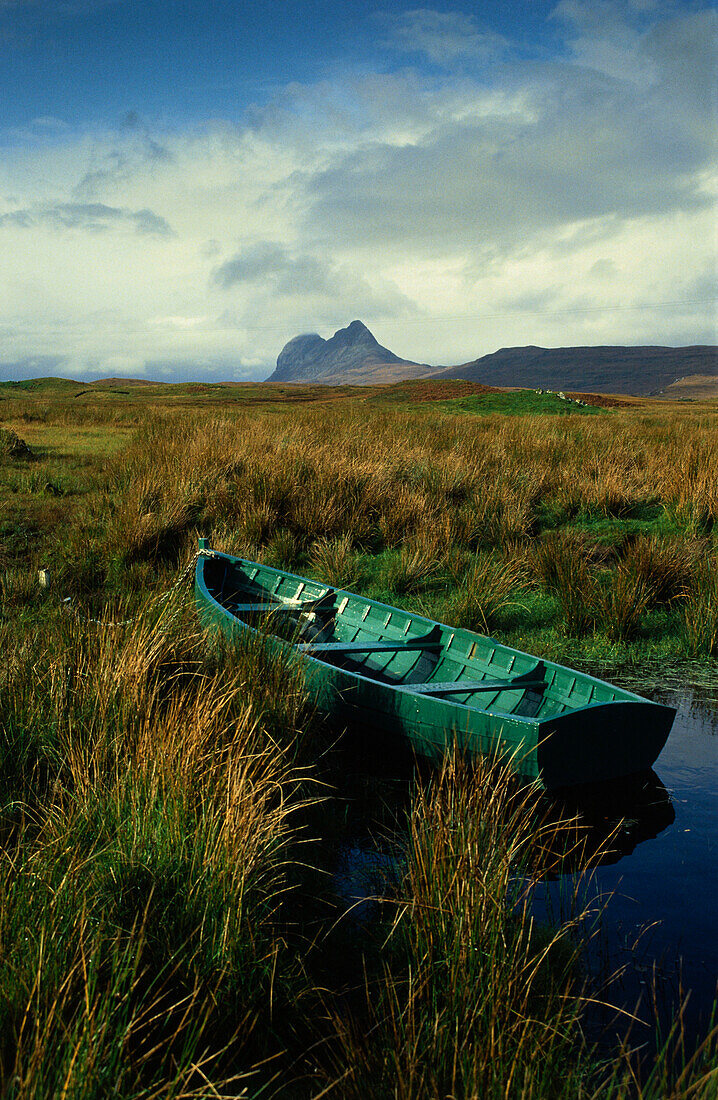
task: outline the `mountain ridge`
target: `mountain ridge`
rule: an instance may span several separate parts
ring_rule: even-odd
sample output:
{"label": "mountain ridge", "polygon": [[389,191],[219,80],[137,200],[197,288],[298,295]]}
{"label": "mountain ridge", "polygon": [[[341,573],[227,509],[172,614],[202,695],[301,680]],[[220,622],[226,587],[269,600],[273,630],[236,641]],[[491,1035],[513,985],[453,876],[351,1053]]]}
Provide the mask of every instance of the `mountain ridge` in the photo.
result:
{"label": "mountain ridge", "polygon": [[327,340],[315,333],[299,335],[287,343],[278,356],[277,367],[267,382],[316,382],[334,385],[390,384],[410,378],[458,379],[505,388],[530,388],[599,393],[621,393],[639,396],[661,395],[690,396],[693,391],[702,396],[718,394],[718,348],[712,345],[692,345],[681,347],[658,345],[607,345],[546,348],[535,345],[503,348],[458,366],[432,366],[403,359],[380,344],[363,322],[356,320]]}
{"label": "mountain ridge", "polygon": [[612,392],[645,396],[662,394],[672,386],[692,376],[715,377],[718,386],[718,348],[710,345],[691,345],[680,347],[657,345],[607,345],[548,348],[529,346],[503,348],[457,367],[444,368],[432,374],[434,378],[480,381],[494,385],[561,390],[571,389],[588,392]]}

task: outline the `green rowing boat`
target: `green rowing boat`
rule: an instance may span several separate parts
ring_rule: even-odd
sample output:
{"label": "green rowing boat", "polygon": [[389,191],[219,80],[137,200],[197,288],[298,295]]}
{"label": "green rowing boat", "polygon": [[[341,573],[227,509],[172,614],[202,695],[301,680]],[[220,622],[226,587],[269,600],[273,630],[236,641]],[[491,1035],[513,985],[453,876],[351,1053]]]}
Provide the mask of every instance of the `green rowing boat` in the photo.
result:
{"label": "green rowing boat", "polygon": [[553,789],[622,777],[650,769],[666,742],[676,711],[585,674],[531,656],[471,631],[454,628],[287,572],[214,551],[201,539],[195,577],[196,604],[201,621],[232,639],[261,627],[276,647],[296,653],[303,661],[307,684],[321,710],[351,724],[403,734],[421,755],[439,758],[453,742],[470,754],[509,754],[516,771]]}

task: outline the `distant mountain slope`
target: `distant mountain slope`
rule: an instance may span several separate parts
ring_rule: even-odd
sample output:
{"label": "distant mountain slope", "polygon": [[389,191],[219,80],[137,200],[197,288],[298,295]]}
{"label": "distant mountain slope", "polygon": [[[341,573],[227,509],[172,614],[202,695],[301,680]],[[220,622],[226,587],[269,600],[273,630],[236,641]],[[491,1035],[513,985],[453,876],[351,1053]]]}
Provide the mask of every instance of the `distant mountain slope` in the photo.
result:
{"label": "distant mountain slope", "polygon": [[355,320],[347,327],[339,330],[327,341],[316,333],[299,335],[288,342],[278,356],[276,369],[267,381],[272,382],[313,381],[362,384],[371,381],[397,381],[406,377],[417,377],[431,372],[432,368],[424,364],[415,364],[400,358],[388,349],[380,345],[368,328],[360,320]]}
{"label": "distant mountain slope", "polygon": [[[662,393],[681,379],[697,375],[718,380],[718,347],[698,345],[680,348],[653,346],[639,347],[617,346],[558,348],[525,347],[505,348],[460,366],[446,368],[434,374],[435,378],[462,379],[500,386],[648,395]],[[677,387],[670,392],[679,396]]]}
{"label": "distant mountain slope", "polygon": [[718,398],[718,374],[714,375],[688,375],[682,377],[665,389],[665,396],[671,398],[705,399]]}
{"label": "distant mountain slope", "polygon": [[718,347],[700,345],[685,347],[644,346],[614,346],[546,348],[534,346],[505,348],[456,367],[434,367],[405,360],[380,344],[361,320],[356,320],[326,340],[316,333],[299,335],[288,342],[278,356],[276,369],[267,382],[317,382],[333,385],[390,384],[417,378],[462,379],[491,386],[618,394],[684,396],[718,394]]}

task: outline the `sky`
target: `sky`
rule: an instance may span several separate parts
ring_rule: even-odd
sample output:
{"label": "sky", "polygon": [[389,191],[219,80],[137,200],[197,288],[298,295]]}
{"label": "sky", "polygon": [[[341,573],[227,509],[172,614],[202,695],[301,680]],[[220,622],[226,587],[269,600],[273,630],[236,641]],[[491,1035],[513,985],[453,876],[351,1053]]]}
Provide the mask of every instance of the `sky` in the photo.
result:
{"label": "sky", "polygon": [[0,378],[137,376],[165,380],[250,381],[268,376],[284,343],[301,332],[329,335],[358,318],[394,353],[417,362],[455,365],[507,346],[716,343],[716,11],[699,0],[462,0],[397,2],[332,0],[0,0]]}

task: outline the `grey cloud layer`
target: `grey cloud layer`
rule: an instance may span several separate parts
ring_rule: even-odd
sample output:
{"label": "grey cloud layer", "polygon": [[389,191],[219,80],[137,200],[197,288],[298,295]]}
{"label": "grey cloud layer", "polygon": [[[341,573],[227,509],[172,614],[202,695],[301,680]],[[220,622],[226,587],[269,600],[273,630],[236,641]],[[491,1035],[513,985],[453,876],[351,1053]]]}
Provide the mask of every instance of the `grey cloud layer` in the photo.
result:
{"label": "grey cloud layer", "polygon": [[293,303],[295,307],[306,301],[317,323],[331,323],[336,314],[336,303],[342,301],[350,302],[356,307],[355,311],[369,313],[376,317],[397,317],[411,310],[411,302],[394,287],[381,282],[374,286],[356,271],[306,253],[296,253],[274,242],[260,241],[242,250],[216,268],[211,277],[211,284],[226,291],[236,288],[252,295],[258,306],[272,298],[286,307]]}
{"label": "grey cloud layer", "polygon": [[0,225],[16,226],[25,229],[30,229],[42,224],[62,229],[79,229],[91,232],[101,232],[117,226],[128,225],[141,235],[168,237],[173,235],[173,230],[164,218],[148,209],[132,210],[118,208],[99,203],[60,203],[53,205],[39,205],[35,208],[15,210],[0,216]]}
{"label": "grey cloud layer", "polygon": [[562,225],[593,218],[637,218],[705,207],[711,200],[700,188],[700,174],[710,166],[712,125],[708,93],[700,78],[683,79],[688,55],[696,73],[709,72],[713,60],[712,15],[703,14],[671,22],[645,38],[642,47],[655,63],[657,75],[650,89],[607,74],[558,63],[532,67],[527,81],[524,70],[504,69],[505,83],[517,93],[524,81],[526,116],[486,115],[479,119],[448,118],[412,145],[377,144],[347,153],[343,160],[317,176],[310,184],[314,205],[309,217],[314,231],[332,241],[365,235],[370,241],[410,240],[430,253],[449,243],[503,249],[524,246],[531,238]]}
{"label": "grey cloud layer", "polygon": [[213,274],[212,281],[217,285],[226,289],[236,284],[251,283],[271,277],[280,293],[307,293],[328,294],[338,289],[329,265],[321,263],[312,256],[293,256],[282,246],[269,242],[261,242],[250,247],[224,263]]}

